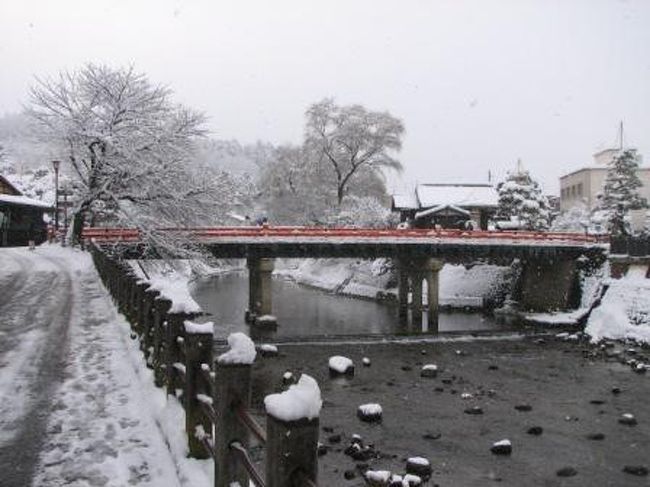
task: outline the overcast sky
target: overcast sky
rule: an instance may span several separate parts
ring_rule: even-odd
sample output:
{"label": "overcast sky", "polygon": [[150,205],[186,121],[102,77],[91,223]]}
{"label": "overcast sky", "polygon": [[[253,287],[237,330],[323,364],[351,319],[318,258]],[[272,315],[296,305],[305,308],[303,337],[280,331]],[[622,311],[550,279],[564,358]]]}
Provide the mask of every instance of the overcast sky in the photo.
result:
{"label": "overcast sky", "polygon": [[413,182],[486,181],[489,170],[498,175],[515,166],[517,158],[542,181],[547,191],[557,193],[559,175],[591,163],[592,152],[616,143],[619,120],[625,121],[626,140],[650,160],[650,0],[589,0],[365,1],[201,0],[0,0],[0,114],[19,111],[34,75],[45,76],[92,61],[118,66],[132,63],[154,81],[170,85],[179,101],[207,113],[215,137],[251,142],[259,139],[277,143],[301,141],[306,106],[329,95],[342,104],[359,103],[376,110],[386,110],[404,120],[406,132],[400,158],[406,170],[402,177],[391,181],[391,190]]}

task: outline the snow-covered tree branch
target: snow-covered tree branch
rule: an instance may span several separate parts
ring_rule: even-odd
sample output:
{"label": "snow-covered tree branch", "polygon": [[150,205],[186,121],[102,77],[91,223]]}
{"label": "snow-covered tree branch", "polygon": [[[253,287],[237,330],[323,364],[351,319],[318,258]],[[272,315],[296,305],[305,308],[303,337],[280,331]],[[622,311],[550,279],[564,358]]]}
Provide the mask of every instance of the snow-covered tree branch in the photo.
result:
{"label": "snow-covered tree branch", "polygon": [[109,215],[113,223],[135,226],[152,235],[156,228],[168,226],[188,226],[205,223],[212,219],[220,196],[212,175],[189,165],[195,141],[205,134],[203,114],[174,103],[169,88],[152,84],[145,75],[137,72],[132,68],[118,68],[89,64],[76,71],[61,73],[57,79],[39,79],[30,91],[31,103],[27,111],[41,126],[50,138],[64,141],[67,148],[67,161],[84,188],[76,212],[75,231],[78,236],[83,219],[97,225],[98,214]]}

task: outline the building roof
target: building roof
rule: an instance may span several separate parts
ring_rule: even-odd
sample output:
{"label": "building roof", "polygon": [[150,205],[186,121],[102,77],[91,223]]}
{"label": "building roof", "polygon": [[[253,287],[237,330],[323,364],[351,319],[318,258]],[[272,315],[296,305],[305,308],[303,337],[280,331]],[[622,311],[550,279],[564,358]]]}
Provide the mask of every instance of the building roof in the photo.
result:
{"label": "building roof", "polygon": [[421,184],[416,187],[416,196],[419,204],[419,208],[423,209],[448,205],[461,208],[474,207],[498,207],[498,194],[495,188],[488,184]]}
{"label": "building roof", "polygon": [[53,209],[52,205],[50,205],[42,201],[30,198],[20,195],[16,195],[0,194],[0,205],[1,203],[17,206],[25,206],[36,207],[44,209]]}
{"label": "building roof", "polygon": [[18,196],[22,194],[15,186],[15,185],[11,183],[8,179],[1,175],[0,176],[0,183],[9,188],[13,195],[14,195]]}
{"label": "building roof", "polygon": [[466,210],[453,205],[441,205],[436,207],[431,208],[421,211],[417,212],[414,217],[416,220],[424,217],[442,212],[447,209],[451,213],[455,213],[460,214],[466,216],[470,216],[470,212]]}
{"label": "building roof", "polygon": [[404,195],[396,194],[392,196],[392,205],[394,210],[405,210],[418,209],[419,207],[415,194]]}

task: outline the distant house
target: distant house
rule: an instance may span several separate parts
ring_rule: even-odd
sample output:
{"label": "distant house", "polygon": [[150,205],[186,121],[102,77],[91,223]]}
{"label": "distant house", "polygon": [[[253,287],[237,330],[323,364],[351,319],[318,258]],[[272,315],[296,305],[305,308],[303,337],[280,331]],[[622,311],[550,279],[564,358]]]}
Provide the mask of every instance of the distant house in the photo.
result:
{"label": "distant house", "polygon": [[52,207],[44,202],[26,197],[4,177],[0,174],[0,246],[13,246],[28,245],[31,236],[38,243],[44,242],[47,237],[47,228],[43,218],[45,212],[52,211]]}
{"label": "distant house", "polygon": [[498,195],[495,188],[489,184],[418,184],[413,194],[401,195],[392,195],[392,211],[400,213],[400,221],[410,223],[417,228],[432,228],[439,224],[442,228],[466,228],[471,225],[475,229],[487,229],[489,220],[493,217],[498,205]]}

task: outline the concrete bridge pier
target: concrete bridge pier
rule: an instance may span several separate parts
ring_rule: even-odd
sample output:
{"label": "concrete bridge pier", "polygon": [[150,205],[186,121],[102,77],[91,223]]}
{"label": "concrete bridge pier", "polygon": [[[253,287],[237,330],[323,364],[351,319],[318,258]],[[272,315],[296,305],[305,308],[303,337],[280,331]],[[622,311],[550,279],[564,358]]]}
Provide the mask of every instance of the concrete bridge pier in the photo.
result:
{"label": "concrete bridge pier", "polygon": [[408,322],[408,291],[412,292],[411,311],[412,323],[418,332],[422,327],[422,317],[424,308],[423,299],[423,282],[426,281],[427,285],[428,311],[428,331],[438,332],[439,294],[439,272],[443,265],[441,260],[430,258],[423,258],[411,259],[403,258],[398,260],[398,296],[399,318],[401,322]]}
{"label": "concrete bridge pier", "polygon": [[577,307],[580,299],[580,289],[578,281],[577,263],[575,259],[558,259],[554,260],[548,259],[530,259],[523,262],[522,271],[518,288],[518,299],[523,309],[538,312],[546,312],[556,310],[565,310]]}
{"label": "concrete bridge pier", "polygon": [[272,273],[274,269],[274,259],[270,258],[262,258],[250,257],[246,260],[249,273],[249,313],[247,316],[247,321],[252,321],[256,317],[272,314]]}

